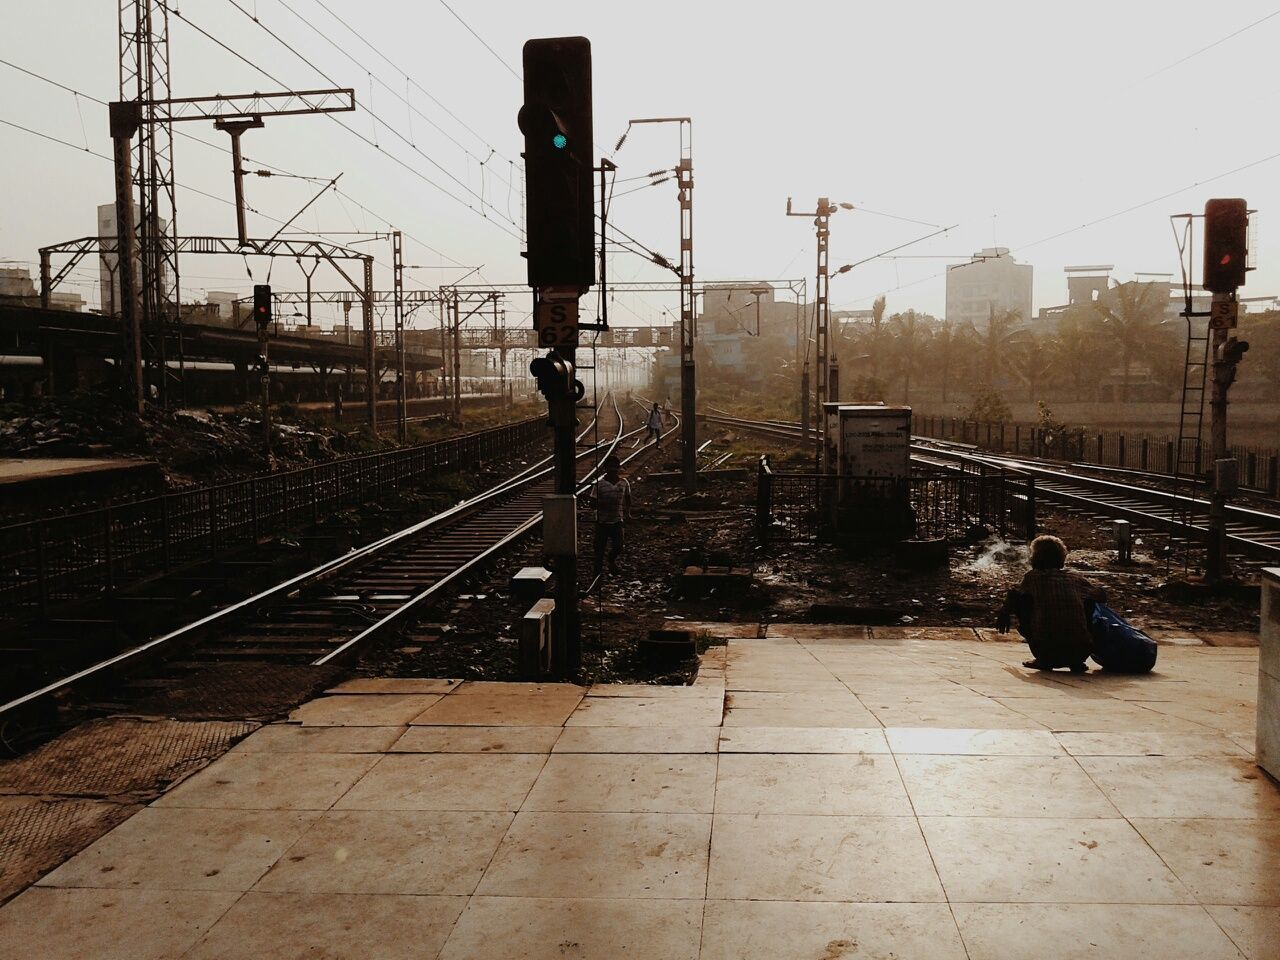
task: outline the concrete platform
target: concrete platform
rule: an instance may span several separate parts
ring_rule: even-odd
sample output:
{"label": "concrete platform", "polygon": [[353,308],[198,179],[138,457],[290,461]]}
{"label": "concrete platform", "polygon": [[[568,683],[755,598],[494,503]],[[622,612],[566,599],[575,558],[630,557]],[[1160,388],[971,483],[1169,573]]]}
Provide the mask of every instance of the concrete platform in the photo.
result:
{"label": "concrete platform", "polygon": [[707,652],[697,684],[683,688],[401,682],[353,683],[300,707],[293,722],[261,728],[0,908],[0,957],[97,958],[564,958],[749,960],[1100,958],[1274,958],[1280,930],[1280,789],[1252,763],[1257,650],[1205,645],[1162,647],[1158,672],[1142,677],[1034,673],[1020,667],[1026,649],[967,631],[772,625]]}

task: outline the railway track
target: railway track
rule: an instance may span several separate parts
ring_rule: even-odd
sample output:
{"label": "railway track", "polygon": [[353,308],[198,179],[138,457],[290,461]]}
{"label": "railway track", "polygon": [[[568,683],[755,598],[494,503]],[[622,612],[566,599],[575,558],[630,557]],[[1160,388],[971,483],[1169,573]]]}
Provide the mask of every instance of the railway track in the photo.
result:
{"label": "railway track", "polygon": [[[1038,460],[999,454],[984,454],[969,445],[914,436],[912,446],[912,461],[923,465],[952,469],[967,462],[1014,471],[1036,478],[1036,495],[1092,514],[1127,520],[1142,528],[1202,538],[1207,534],[1203,522],[1208,512],[1208,500],[1190,497],[1191,515],[1201,520],[1188,525],[1175,518],[1186,508],[1188,498],[1150,487],[1073,471],[1072,465],[1052,465]],[[1238,505],[1227,506],[1228,545],[1232,552],[1266,562],[1280,562],[1280,514]],[[757,421],[723,415],[705,415],[704,420],[784,440],[800,441],[800,425],[783,421]],[[1090,473],[1103,473],[1107,468],[1090,465]]]}
{"label": "railway track", "polygon": [[[0,721],[87,685],[109,682],[162,659],[170,676],[179,677],[213,663],[236,662],[328,666],[353,658],[367,644],[418,619],[433,599],[540,523],[542,499],[554,485],[549,457],[479,495],[431,517],[269,587],[248,598],[93,665],[56,680],[0,706]],[[591,482],[601,459],[644,431],[642,427],[628,431],[617,401],[610,395],[578,438],[578,488]],[[626,460],[641,456],[652,445],[636,444]],[[588,441],[589,434],[607,432],[605,439]]]}

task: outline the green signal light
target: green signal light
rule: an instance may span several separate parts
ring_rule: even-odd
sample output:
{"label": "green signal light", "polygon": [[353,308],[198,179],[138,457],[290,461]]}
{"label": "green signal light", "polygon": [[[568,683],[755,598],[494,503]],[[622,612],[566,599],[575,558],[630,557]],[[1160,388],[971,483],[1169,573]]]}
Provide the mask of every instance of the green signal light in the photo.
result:
{"label": "green signal light", "polygon": [[558,133],[553,136],[552,141],[553,146],[557,149],[564,149],[567,145],[567,138],[563,133]]}

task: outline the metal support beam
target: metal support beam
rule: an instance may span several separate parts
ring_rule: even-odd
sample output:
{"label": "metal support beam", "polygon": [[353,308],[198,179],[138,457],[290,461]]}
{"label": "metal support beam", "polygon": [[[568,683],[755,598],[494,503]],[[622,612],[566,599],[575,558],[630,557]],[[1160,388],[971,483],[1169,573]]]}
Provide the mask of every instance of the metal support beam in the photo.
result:
{"label": "metal support beam", "polygon": [[[397,402],[397,436],[400,443],[405,443],[407,434],[407,392],[405,365],[405,319],[403,295],[403,275],[404,269],[402,232],[394,229],[392,236],[394,300],[394,326]],[[372,301],[373,293],[371,289],[367,292],[368,298]]]}

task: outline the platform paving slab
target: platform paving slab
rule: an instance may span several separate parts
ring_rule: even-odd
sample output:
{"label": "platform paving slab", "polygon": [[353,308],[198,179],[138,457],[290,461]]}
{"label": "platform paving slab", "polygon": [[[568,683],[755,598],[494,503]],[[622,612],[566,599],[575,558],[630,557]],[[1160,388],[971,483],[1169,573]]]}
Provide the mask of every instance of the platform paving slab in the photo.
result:
{"label": "platform paving slab", "polygon": [[1099,958],[1130,958],[1134,960],[1240,960],[1241,952],[1205,908],[1193,905],[1074,904],[959,904],[952,906],[971,960],[1095,960]]}
{"label": "platform paving slab", "polygon": [[380,753],[233,753],[224,756],[155,801],[156,808],[182,807],[214,809],[327,810],[381,759]]}
{"label": "platform paving slab", "polygon": [[490,957],[508,960],[550,960],[554,958],[627,958],[631,960],[697,960],[702,927],[702,902],[695,900],[609,899],[563,899],[473,896],[440,956],[440,960],[473,960]]}
{"label": "platform paving slab", "polygon": [[948,897],[952,902],[1043,903],[1194,903],[1189,891],[1128,822],[1122,819],[954,817],[920,817],[920,824]]}
{"label": "platform paving slab", "polygon": [[413,724],[437,726],[443,725],[492,726],[561,726],[578,706],[582,695],[577,692],[555,692],[539,693],[535,691],[507,694],[484,691],[467,694],[463,689],[420,712],[410,720]]}
{"label": "platform paving slab", "polygon": [[525,897],[703,900],[707,889],[707,851],[711,833],[710,814],[599,813],[522,812],[518,814],[483,877],[477,893],[488,896]]}
{"label": "platform paving slab", "polygon": [[[306,704],[292,722],[265,726],[204,770],[187,765],[167,793],[0,908],[0,944],[40,942],[42,957],[340,957],[707,958],[1004,957],[1268,958],[1280,936],[1280,789],[1251,764],[1258,650],[1238,647],[1164,646],[1156,674],[1140,677],[1032,673],[1021,668],[1022,645],[918,628],[869,638],[811,623],[785,637],[786,624],[708,650],[698,687],[676,689],[460,682],[434,692],[416,682],[360,683]],[[15,795],[1,800],[13,804],[109,801]]]}
{"label": "platform paving slab", "polygon": [[464,897],[274,893],[252,892],[243,895],[188,952],[181,954],[182,960],[296,960],[301,957],[345,958],[375,958],[379,960],[421,960],[438,954],[468,900]]}
{"label": "platform paving slab", "polygon": [[403,726],[369,727],[322,726],[310,727],[292,723],[279,723],[265,726],[238,743],[231,751],[231,755],[246,753],[297,753],[302,754],[381,753],[391,748],[407,729]]}
{"label": "platform paving slab", "polygon": [[707,899],[806,901],[943,902],[943,892],[915,817],[762,815],[716,814],[712,840]]}
{"label": "platform paving slab", "polygon": [[552,753],[627,753],[714,754],[718,752],[719,727],[643,727],[567,726],[560,732],[553,748]]}
{"label": "platform paving slab", "polygon": [[836,903],[709,900],[706,905],[702,933],[701,960],[852,960],[863,957],[902,960],[966,960],[967,956],[948,905],[939,903]]}
{"label": "platform paving slab", "polygon": [[623,753],[566,753],[550,756],[520,809],[532,811],[594,812],[711,813],[717,793],[717,758],[709,754]]}
{"label": "platform paving slab", "polygon": [[318,820],[257,883],[254,890],[276,892],[407,895],[467,895],[472,894],[511,822],[514,814],[501,812],[424,811],[331,811]]}
{"label": "platform paving slab", "polygon": [[373,727],[406,725],[432,705],[441,700],[442,695],[408,694],[343,694],[322,697],[308,702],[297,708],[290,716],[290,720],[306,725],[325,726],[360,726]]}
{"label": "platform paving slab", "polygon": [[58,960],[172,960],[181,956],[238,900],[235,892],[181,890],[64,888],[37,887],[28,889],[0,910],[0,957]]}
{"label": "platform paving slab", "polygon": [[1276,947],[1280,942],[1280,907],[1228,906],[1210,904],[1204,908],[1248,960],[1265,960],[1276,952]]}
{"label": "platform paving slab", "polygon": [[521,753],[548,754],[562,733],[562,728],[558,726],[410,726],[390,747],[391,752],[402,753]]}
{"label": "platform paving slab", "polygon": [[799,814],[850,816],[911,816],[912,809],[894,758],[886,755],[864,754],[783,754],[740,753],[721,756],[715,786],[715,812],[729,814]]}
{"label": "platform paving slab", "polygon": [[42,879],[41,886],[203,891],[243,891],[249,889],[320,816],[318,812],[287,811],[184,809],[149,807],[142,810]]}
{"label": "platform paving slab", "polygon": [[337,809],[512,811],[519,810],[546,761],[546,756],[526,754],[396,754],[385,756],[336,803]]}

